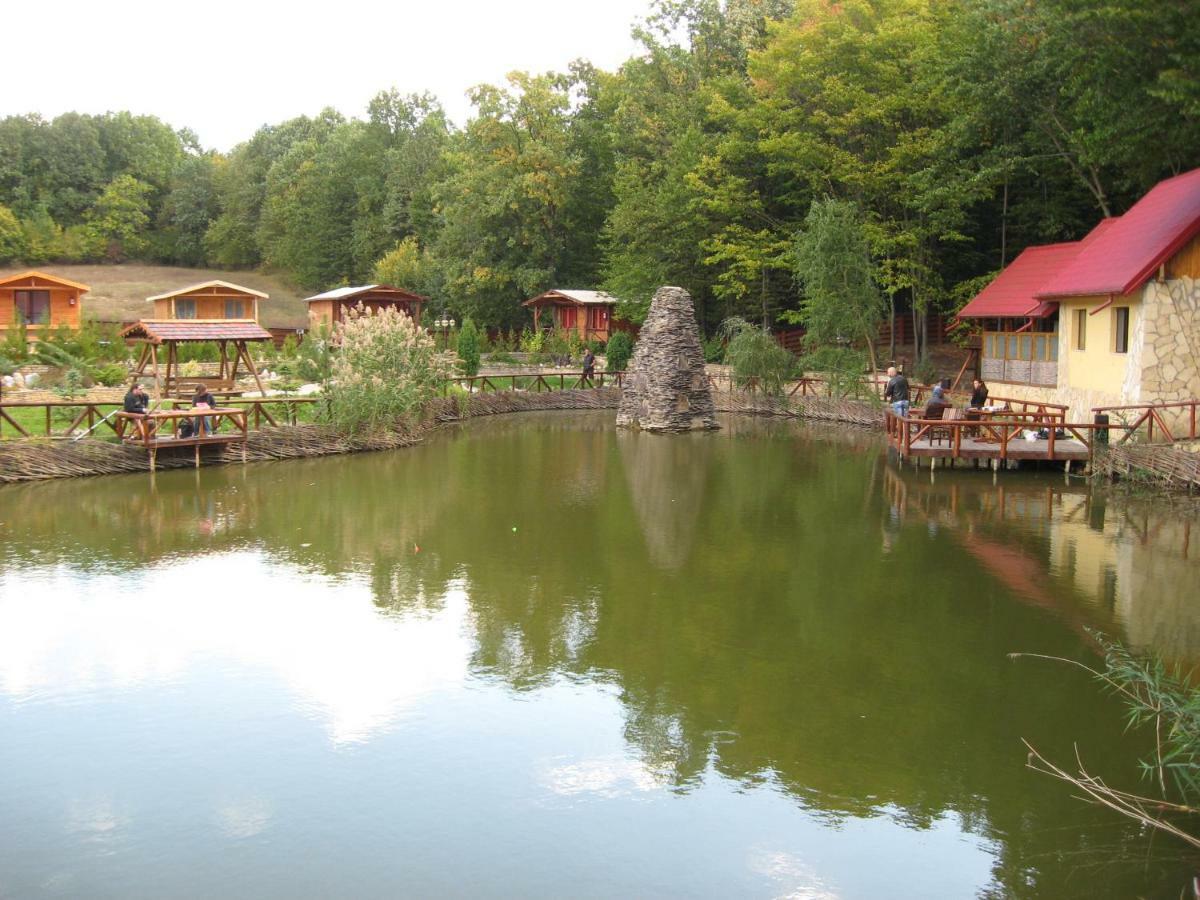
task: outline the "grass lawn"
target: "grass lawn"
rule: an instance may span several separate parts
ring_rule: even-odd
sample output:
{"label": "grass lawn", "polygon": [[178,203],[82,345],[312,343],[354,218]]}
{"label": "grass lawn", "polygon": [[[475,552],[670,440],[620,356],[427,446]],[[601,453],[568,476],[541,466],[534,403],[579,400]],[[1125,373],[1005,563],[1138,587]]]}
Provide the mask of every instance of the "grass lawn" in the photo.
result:
{"label": "grass lawn", "polygon": [[[220,279],[267,293],[271,299],[260,302],[260,319],[265,327],[307,328],[307,306],[302,299],[310,293],[289,284],[281,277],[252,271],[230,271],[127,263],[118,265],[72,265],[46,264],[36,269],[89,285],[91,289],[82,299],[84,317],[106,321],[132,321],[152,315],[154,305],[146,302],[147,297],[206,281]],[[14,274],[25,269],[0,268],[0,276]]]}

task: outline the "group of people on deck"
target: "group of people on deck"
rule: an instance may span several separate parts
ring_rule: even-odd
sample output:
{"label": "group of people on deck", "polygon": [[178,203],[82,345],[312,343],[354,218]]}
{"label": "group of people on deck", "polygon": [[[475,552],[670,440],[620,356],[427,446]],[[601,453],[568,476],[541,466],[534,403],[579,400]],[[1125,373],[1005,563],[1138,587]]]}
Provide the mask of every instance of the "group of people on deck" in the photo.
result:
{"label": "group of people on deck", "polygon": [[[891,406],[896,415],[906,417],[911,406],[909,381],[895,366],[888,368],[887,373],[889,379],[885,387],[884,398]],[[942,384],[936,384],[923,413],[924,419],[942,419],[946,409],[954,405],[949,399]],[[986,385],[980,378],[975,378],[972,383],[972,391],[966,407],[967,417],[971,418],[987,405],[989,393]]]}
{"label": "group of people on deck", "polygon": [[[150,398],[140,383],[135,382],[124,397],[123,406],[124,413],[145,416],[149,413]],[[179,419],[177,437],[186,438],[201,435],[211,435],[214,430],[211,416],[197,416],[193,418]],[[210,410],[216,406],[215,398],[204,384],[198,384],[191,398],[192,408],[198,410]]]}

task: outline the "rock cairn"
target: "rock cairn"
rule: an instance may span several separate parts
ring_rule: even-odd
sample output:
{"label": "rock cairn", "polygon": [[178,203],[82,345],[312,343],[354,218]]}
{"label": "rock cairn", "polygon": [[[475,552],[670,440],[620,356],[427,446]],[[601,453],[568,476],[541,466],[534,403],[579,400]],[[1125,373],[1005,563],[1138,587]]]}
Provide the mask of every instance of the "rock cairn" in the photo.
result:
{"label": "rock cairn", "polygon": [[692,299],[686,290],[678,287],[665,286],[657,289],[634,351],[617,416],[617,424],[653,432],[674,432],[718,428],[705,368]]}

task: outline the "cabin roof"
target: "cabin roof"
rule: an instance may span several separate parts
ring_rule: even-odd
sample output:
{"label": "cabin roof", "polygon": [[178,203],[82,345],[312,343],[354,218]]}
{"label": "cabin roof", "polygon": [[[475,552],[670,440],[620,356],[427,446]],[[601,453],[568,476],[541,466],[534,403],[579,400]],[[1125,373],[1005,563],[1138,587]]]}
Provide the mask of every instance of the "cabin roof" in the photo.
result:
{"label": "cabin roof", "polygon": [[581,305],[617,305],[619,301],[606,292],[591,290],[559,289],[552,289],[524,302],[523,305],[528,306],[541,302],[563,299]]}
{"label": "cabin roof", "polygon": [[1083,240],[1028,247],[957,314],[958,318],[1044,318],[1054,312],[1058,303],[1040,298],[1041,287],[1073,262],[1088,247],[1103,236],[1118,219],[1103,219]]}
{"label": "cabin roof", "polygon": [[223,288],[264,299],[269,299],[269,294],[221,280],[210,280],[149,297],[147,298],[148,302],[173,298],[210,288]]}
{"label": "cabin roof", "polygon": [[403,300],[415,300],[427,303],[428,298],[404,289],[382,284],[370,284],[372,285],[349,286],[334,289],[306,298],[306,302],[347,299],[367,293],[377,293],[391,295],[394,299]]}
{"label": "cabin roof", "polygon": [[[90,286],[58,276],[35,270],[29,270],[0,278],[0,287],[25,287],[17,282],[35,279],[40,279],[56,283],[66,287],[74,288],[84,292],[90,291]],[[36,288],[36,285],[29,285]]]}
{"label": "cabin roof", "polygon": [[207,320],[185,319],[162,320],[149,319],[138,322],[121,331],[121,338],[141,339],[158,345],[166,341],[183,342],[195,342],[228,340],[243,341],[260,341],[271,340],[271,333],[252,320]]}
{"label": "cabin roof", "polygon": [[1126,295],[1141,285],[1163,264],[1200,232],[1200,168],[1160,182],[1075,257],[1072,262],[1048,280],[1036,294],[1041,298],[1096,295]]}

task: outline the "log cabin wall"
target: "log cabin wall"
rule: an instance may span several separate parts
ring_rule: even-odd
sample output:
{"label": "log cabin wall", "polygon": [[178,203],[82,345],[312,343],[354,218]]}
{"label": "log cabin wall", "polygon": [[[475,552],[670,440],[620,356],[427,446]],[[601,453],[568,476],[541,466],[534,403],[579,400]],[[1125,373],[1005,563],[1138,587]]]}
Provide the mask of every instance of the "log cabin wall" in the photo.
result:
{"label": "log cabin wall", "polygon": [[65,326],[75,331],[81,326],[82,296],[86,291],[76,286],[62,284],[41,276],[31,276],[0,287],[0,332],[6,331],[16,323],[16,296],[18,291],[47,291],[49,295],[49,322],[45,324],[30,324],[26,326],[29,333],[33,334]]}

